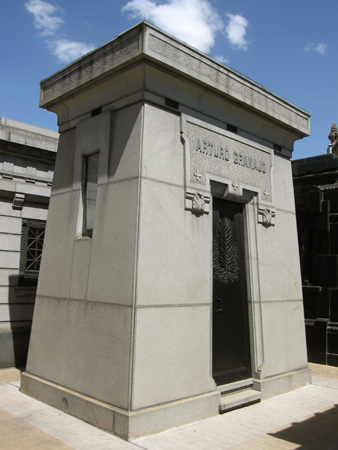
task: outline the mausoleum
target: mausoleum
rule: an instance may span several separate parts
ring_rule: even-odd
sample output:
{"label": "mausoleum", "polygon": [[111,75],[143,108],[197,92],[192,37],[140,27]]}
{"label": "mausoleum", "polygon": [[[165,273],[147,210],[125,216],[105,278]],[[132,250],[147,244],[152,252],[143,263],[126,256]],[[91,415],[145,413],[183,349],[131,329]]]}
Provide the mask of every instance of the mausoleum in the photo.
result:
{"label": "mausoleum", "polygon": [[149,24],[143,22],[41,82],[40,106],[57,113],[60,137],[26,372],[22,376],[21,391],[127,439],[216,415],[221,412],[299,387],[310,381],[306,350],[301,282],[293,189],[290,159],[295,141],[309,135],[309,114],[256,83]]}
{"label": "mausoleum", "polygon": [[58,132],[1,117],[0,122],[0,305],[0,368],[17,367],[25,367],[26,361],[42,250],[51,188],[53,178],[55,159],[58,142]]}
{"label": "mausoleum", "polygon": [[337,181],[338,167],[338,136],[337,125],[333,124],[328,137],[331,143],[328,147],[326,154],[296,160],[292,160],[292,165],[300,257],[308,360],[314,363],[338,366],[338,272],[337,268],[338,246],[338,185]]}

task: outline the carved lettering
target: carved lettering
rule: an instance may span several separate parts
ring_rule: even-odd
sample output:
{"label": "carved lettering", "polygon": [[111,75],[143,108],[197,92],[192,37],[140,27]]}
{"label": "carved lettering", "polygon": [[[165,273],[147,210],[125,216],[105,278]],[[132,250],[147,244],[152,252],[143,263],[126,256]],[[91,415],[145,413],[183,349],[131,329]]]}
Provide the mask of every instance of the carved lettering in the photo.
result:
{"label": "carved lettering", "polygon": [[220,146],[216,145],[216,144],[205,141],[201,143],[200,139],[197,139],[196,150],[197,152],[202,153],[206,155],[213,156],[216,158],[221,159],[227,161],[229,161],[229,151]]}
{"label": "carved lettering", "polygon": [[201,152],[202,150],[201,144],[199,138],[197,141],[196,151],[197,151]]}
{"label": "carved lettering", "polygon": [[237,152],[233,152],[233,163],[254,170],[265,174],[266,172],[266,165],[263,161],[258,161],[255,159]]}
{"label": "carved lettering", "polygon": [[[230,161],[230,151],[227,149],[213,142],[205,141],[201,141],[198,137],[196,144],[196,152],[221,160],[228,162]],[[251,156],[245,153],[242,153],[237,151],[233,151],[232,155],[232,159],[233,163],[239,166],[244,167],[263,174],[266,174],[266,163]]]}
{"label": "carved lettering", "polygon": [[[194,198],[196,191],[204,195],[209,191],[209,180],[220,183],[225,182],[228,186],[225,193],[229,200],[248,195],[247,192],[258,192],[260,199],[266,204],[272,206],[273,201],[271,173],[272,161],[271,151],[258,144],[248,142],[240,137],[227,136],[215,127],[208,128],[197,120],[185,118],[184,130],[186,134],[185,147],[186,156],[185,179],[187,184],[186,188],[190,190],[186,197],[185,208],[192,211],[196,214],[203,214],[203,199],[199,196]],[[259,221],[266,227],[273,226],[274,218],[272,213],[267,212],[261,213],[259,215]],[[209,200],[205,204],[209,212]]]}

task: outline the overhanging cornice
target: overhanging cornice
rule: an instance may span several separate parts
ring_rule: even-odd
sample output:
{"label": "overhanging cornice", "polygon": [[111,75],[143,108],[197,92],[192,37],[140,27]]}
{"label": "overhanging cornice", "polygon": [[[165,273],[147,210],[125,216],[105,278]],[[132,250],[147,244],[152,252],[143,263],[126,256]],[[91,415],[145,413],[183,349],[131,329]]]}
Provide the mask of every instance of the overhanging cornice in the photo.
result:
{"label": "overhanging cornice", "polygon": [[91,84],[109,76],[138,61],[145,60],[150,60],[154,63],[192,80],[230,99],[272,119],[286,126],[295,129],[303,136],[308,136],[310,132],[310,117],[309,113],[287,101],[250,79],[193,48],[146,22],[142,22],[102,46],[84,56],[41,82],[40,101],[40,107],[53,110],[52,106],[78,91],[88,88]]}

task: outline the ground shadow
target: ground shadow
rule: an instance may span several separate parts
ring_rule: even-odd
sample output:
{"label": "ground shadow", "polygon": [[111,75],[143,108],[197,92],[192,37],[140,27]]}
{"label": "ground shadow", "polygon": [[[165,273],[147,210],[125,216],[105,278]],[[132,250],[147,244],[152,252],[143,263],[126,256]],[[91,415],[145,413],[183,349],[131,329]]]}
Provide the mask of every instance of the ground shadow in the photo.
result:
{"label": "ground shadow", "polygon": [[8,296],[9,316],[10,329],[4,338],[7,342],[2,343],[4,344],[2,359],[5,367],[15,367],[22,370],[26,365],[31,329],[32,319],[34,307],[36,291],[36,286],[20,286],[18,276],[12,274],[9,278]]}
{"label": "ground shadow", "polygon": [[300,449],[323,450],[331,450],[338,449],[338,405],[333,405],[330,409],[316,413],[311,417],[301,422],[296,422],[286,428],[275,433],[269,433],[269,436],[293,443],[298,444]]}

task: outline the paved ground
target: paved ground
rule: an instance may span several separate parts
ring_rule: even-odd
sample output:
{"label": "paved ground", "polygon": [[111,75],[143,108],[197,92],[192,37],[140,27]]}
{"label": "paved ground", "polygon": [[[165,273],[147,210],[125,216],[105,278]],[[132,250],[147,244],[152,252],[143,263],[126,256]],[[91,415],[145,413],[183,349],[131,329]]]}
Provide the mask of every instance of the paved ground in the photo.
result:
{"label": "paved ground", "polygon": [[15,369],[0,369],[0,449],[5,450],[55,449],[62,450],[128,450],[249,450],[253,449],[264,450],[289,450],[294,449],[329,450],[338,449],[338,368],[311,364],[313,371],[313,384],[286,394],[269,399],[257,404],[208,419],[151,436],[141,438],[129,443],[82,422],[23,394],[19,390],[19,371]]}

